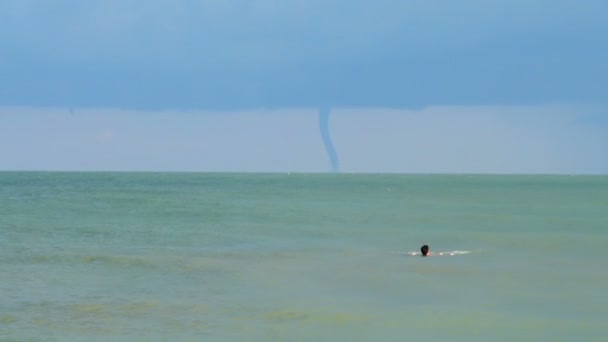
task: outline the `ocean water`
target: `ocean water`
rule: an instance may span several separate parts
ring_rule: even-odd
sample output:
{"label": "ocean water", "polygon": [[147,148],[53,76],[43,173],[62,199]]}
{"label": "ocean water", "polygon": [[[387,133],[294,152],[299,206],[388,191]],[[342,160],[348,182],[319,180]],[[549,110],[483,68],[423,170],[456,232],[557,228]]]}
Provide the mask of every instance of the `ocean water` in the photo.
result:
{"label": "ocean water", "polygon": [[[283,174],[128,173],[65,173],[1,172],[0,177],[0,341],[415,341],[607,341],[608,335],[608,176],[518,176]],[[419,257],[406,254],[428,243],[434,253],[447,252],[447,256]]]}

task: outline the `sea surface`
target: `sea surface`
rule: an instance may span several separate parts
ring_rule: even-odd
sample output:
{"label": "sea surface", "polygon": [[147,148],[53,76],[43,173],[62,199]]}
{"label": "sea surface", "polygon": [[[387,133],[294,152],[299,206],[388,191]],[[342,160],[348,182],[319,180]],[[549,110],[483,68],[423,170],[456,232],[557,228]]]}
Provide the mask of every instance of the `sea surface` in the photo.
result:
{"label": "sea surface", "polygon": [[[0,341],[517,341],[608,341],[608,176],[355,175],[345,174],[122,173],[0,172]],[[437,256],[425,257],[407,255],[426,243]]]}

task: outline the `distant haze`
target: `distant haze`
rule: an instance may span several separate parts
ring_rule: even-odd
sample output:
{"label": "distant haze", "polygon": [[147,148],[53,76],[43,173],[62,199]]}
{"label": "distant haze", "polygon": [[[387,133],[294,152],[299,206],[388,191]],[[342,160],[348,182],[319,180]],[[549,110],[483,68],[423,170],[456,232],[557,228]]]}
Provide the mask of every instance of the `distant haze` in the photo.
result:
{"label": "distant haze", "polygon": [[[287,109],[229,112],[144,112],[103,109],[78,110],[73,114],[61,109],[47,110],[20,108],[5,108],[0,110],[0,170],[109,170],[132,171],[223,171],[246,172],[327,172],[332,170],[319,130],[317,109]],[[329,125],[342,172],[463,173],[523,173],[608,174],[608,121],[601,108],[561,106],[529,107],[480,107],[430,107],[422,110],[358,109],[338,108],[333,110]]]}

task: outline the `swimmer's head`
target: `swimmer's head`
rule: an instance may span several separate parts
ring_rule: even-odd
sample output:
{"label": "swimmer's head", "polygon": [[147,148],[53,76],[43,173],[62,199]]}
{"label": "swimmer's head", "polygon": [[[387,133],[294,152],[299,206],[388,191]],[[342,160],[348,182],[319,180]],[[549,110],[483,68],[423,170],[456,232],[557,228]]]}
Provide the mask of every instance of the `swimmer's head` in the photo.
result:
{"label": "swimmer's head", "polygon": [[420,250],[421,250],[422,257],[423,256],[427,256],[429,252],[429,246],[427,245],[423,245]]}

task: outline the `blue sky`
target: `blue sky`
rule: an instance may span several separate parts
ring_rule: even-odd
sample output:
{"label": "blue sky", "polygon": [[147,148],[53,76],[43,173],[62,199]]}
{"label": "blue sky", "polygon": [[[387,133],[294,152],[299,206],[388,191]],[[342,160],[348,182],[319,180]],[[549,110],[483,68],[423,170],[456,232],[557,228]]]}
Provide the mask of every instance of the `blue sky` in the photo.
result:
{"label": "blue sky", "polygon": [[[378,1],[286,0],[140,1],[0,0],[0,125],[2,158],[0,169],[106,169],[232,171],[328,171],[329,165],[318,127],[318,107],[332,107],[330,127],[343,172],[559,172],[608,173],[606,90],[608,86],[608,2],[601,0],[570,1],[476,0],[451,1],[429,0]],[[471,132],[493,132],[497,134],[475,134]],[[148,156],[138,161],[135,155]]]}

